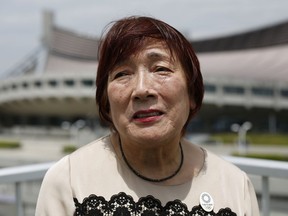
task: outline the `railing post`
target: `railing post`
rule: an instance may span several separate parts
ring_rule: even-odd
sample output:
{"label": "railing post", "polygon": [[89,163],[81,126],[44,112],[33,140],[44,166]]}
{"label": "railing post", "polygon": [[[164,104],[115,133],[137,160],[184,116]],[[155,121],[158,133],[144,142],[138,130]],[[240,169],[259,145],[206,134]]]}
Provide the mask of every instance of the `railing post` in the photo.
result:
{"label": "railing post", "polygon": [[261,199],[262,203],[262,215],[265,216],[269,216],[270,212],[270,202],[269,185],[269,177],[267,176],[262,176],[262,201]]}
{"label": "railing post", "polygon": [[21,182],[16,182],[15,185],[16,189],[15,187],[16,193],[16,202],[17,212],[17,216],[22,216],[24,215],[23,212],[22,194],[21,191]]}

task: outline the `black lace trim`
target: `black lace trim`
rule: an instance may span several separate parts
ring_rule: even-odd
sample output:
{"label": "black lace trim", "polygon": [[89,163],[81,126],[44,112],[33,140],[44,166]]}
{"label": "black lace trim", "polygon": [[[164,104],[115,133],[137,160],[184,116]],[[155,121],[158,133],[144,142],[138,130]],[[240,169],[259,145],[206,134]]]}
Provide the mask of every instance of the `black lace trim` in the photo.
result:
{"label": "black lace trim", "polygon": [[120,193],[111,197],[110,201],[106,201],[104,197],[100,196],[97,196],[93,194],[83,200],[83,204],[78,202],[77,198],[73,198],[76,208],[74,216],[238,216],[228,208],[221,209],[218,213],[204,211],[200,205],[193,207],[191,211],[189,211],[186,205],[179,200],[170,201],[164,206],[162,206],[161,201],[157,199],[150,195],[140,198],[138,202],[135,202],[132,197],[121,191]]}

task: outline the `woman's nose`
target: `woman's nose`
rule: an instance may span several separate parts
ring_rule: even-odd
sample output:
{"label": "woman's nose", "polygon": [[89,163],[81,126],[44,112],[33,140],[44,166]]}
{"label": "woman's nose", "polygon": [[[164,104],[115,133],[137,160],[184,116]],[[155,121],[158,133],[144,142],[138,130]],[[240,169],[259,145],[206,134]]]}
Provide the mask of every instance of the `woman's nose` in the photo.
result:
{"label": "woman's nose", "polygon": [[153,87],[153,80],[151,76],[152,75],[147,72],[146,72],[142,71],[144,72],[139,72],[137,76],[136,77],[133,91],[132,95],[133,99],[144,100],[156,96],[156,93]]}

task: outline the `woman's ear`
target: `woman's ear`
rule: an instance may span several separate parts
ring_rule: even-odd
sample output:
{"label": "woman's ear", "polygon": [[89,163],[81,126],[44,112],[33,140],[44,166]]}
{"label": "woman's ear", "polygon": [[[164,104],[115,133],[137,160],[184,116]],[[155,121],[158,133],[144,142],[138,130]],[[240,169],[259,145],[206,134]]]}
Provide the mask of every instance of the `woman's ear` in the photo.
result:
{"label": "woman's ear", "polygon": [[193,110],[195,109],[196,105],[194,100],[190,100],[190,109]]}
{"label": "woman's ear", "polygon": [[190,114],[189,115],[191,119],[194,115],[196,111],[196,104],[194,100],[190,100]]}

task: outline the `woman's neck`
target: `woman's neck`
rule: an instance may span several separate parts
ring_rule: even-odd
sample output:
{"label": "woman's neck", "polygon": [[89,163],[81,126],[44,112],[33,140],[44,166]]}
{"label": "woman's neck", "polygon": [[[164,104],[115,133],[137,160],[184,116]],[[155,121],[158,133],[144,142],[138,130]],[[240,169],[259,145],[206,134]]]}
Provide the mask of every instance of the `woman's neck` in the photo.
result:
{"label": "woman's neck", "polygon": [[128,164],[128,166],[138,173],[146,177],[153,179],[161,179],[174,174],[182,166],[181,159],[183,163],[183,155],[181,151],[179,138],[177,142],[161,143],[149,143],[149,147],[146,142],[132,142],[126,139],[121,139],[116,133],[113,137],[114,148],[117,149],[117,153],[118,157]]}

